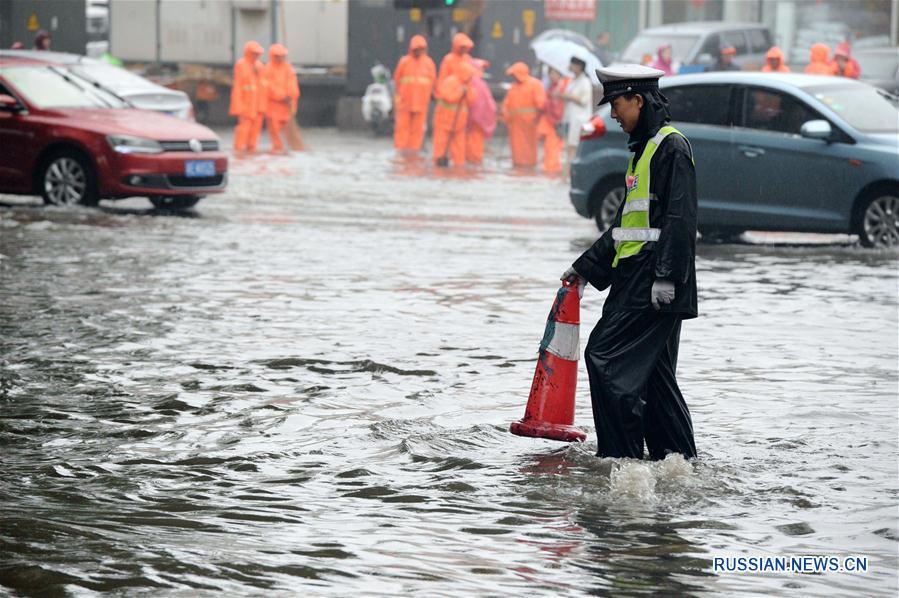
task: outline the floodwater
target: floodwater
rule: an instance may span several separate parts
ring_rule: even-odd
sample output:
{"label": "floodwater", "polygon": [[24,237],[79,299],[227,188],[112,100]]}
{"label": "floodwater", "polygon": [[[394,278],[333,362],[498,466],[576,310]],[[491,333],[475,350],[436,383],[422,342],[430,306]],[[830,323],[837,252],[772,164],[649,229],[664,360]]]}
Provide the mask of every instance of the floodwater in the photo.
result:
{"label": "floodwater", "polygon": [[[842,237],[758,236],[754,244],[701,246],[697,263],[701,317],[684,324],[678,375],[693,415],[699,460],[651,463],[597,459],[585,372],[581,371],[576,418],[589,440],[580,446],[512,436],[508,424],[522,416],[545,320],[562,272],[595,237],[593,225],[574,214],[560,181],[488,171],[473,177],[433,176],[426,166],[396,162],[387,141],[307,131],[312,152],[234,162],[229,193],[206,199],[185,218],[152,212],[141,199],[86,210],[48,209],[29,198],[1,198],[0,235],[0,593],[62,595],[110,591],[131,595],[507,595],[558,596],[644,594],[896,595],[899,566],[897,463],[897,255],[855,248]],[[867,557],[867,573],[715,573],[713,558],[744,556],[823,555]],[[599,314],[604,294],[588,288],[582,306],[582,345]]]}

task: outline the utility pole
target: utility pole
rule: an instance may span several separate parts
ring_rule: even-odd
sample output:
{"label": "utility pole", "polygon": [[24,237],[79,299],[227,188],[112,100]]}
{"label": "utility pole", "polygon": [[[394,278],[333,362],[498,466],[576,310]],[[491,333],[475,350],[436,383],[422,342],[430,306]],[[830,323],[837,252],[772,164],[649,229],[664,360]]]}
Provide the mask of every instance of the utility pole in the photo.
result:
{"label": "utility pole", "polygon": [[891,45],[895,46],[899,44],[899,0],[892,0],[891,7],[891,20],[890,33]]}

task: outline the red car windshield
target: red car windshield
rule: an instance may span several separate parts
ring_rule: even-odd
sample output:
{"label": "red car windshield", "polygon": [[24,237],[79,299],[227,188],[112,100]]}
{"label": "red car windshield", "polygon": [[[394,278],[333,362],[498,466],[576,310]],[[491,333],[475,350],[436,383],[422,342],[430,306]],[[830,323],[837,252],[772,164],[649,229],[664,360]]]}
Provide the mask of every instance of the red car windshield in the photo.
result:
{"label": "red car windshield", "polygon": [[0,76],[25,98],[27,102],[39,109],[68,108],[123,108],[128,106],[120,99],[76,75],[53,66],[5,66],[0,69]]}

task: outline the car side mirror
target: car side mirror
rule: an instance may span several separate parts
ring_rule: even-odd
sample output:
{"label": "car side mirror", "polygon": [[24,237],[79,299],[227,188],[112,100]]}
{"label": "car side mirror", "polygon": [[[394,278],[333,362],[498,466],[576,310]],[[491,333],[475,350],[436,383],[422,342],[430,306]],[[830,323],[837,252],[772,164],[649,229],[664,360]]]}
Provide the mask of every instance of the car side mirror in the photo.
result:
{"label": "car side mirror", "polygon": [[20,109],[20,105],[17,99],[10,95],[6,94],[0,94],[0,110],[12,112],[16,112]]}
{"label": "car side mirror", "polygon": [[818,139],[826,141],[830,140],[832,133],[831,125],[825,120],[813,120],[804,123],[801,127],[800,134],[803,137],[813,139]]}

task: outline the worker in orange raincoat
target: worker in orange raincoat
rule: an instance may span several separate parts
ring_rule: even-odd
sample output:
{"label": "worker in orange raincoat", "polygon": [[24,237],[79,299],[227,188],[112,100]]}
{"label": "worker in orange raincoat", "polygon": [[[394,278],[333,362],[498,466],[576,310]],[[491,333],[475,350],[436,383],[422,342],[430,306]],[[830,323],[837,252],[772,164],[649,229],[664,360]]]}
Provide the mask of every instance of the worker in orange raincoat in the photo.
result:
{"label": "worker in orange raincoat", "polygon": [[565,102],[562,97],[569,82],[568,78],[563,77],[559,71],[549,68],[549,86],[546,103],[540,117],[537,129],[538,140],[543,138],[543,166],[544,172],[553,174],[561,172],[561,153],[564,143],[557,131],[558,126],[561,122],[564,114]]}
{"label": "worker in orange raincoat", "polygon": [[466,135],[469,108],[476,100],[476,93],[469,84],[477,69],[467,61],[455,64],[454,72],[438,84],[437,93],[437,102],[433,117],[433,157],[435,164],[439,164],[442,157],[446,155],[449,147],[449,155],[453,164],[459,167],[465,163]]}
{"label": "worker in orange raincoat", "polygon": [[860,65],[855,59],[851,57],[851,51],[848,42],[841,42],[836,48],[834,52],[834,58],[831,64],[833,74],[837,76],[859,79],[861,71]]}
{"label": "worker in orange raincoat", "polygon": [[471,80],[470,86],[474,92],[474,99],[469,112],[466,134],[466,149],[465,153],[466,161],[470,164],[479,164],[483,163],[484,149],[486,140],[492,137],[495,131],[497,123],[497,106],[489,87],[483,78],[484,73],[489,66],[489,61],[474,58],[473,63],[477,70]]}
{"label": "worker in orange raincoat", "polygon": [[458,64],[465,63],[469,63],[471,59],[470,53],[474,46],[473,42],[469,36],[461,32],[454,35],[452,42],[452,47],[450,52],[444,56],[441,62],[437,79],[438,84],[451,75],[455,74],[455,68]]}
{"label": "worker in orange raincoat", "polygon": [[257,41],[248,41],[244,47],[244,56],[235,63],[233,73],[233,80],[229,113],[239,119],[234,134],[234,151],[239,155],[256,150],[256,146],[264,115],[264,107],[265,97],[262,79],[263,65],[259,59],[265,51]]}
{"label": "worker in orange raincoat", "polygon": [[766,62],[761,71],[764,72],[791,72],[790,68],[784,64],[784,55],[781,49],[777,46],[773,46],[766,54]]}
{"label": "worker in orange raincoat", "polygon": [[414,35],[410,41],[408,54],[402,57],[398,63],[394,72],[394,79],[396,87],[394,140],[395,148],[401,151],[405,150],[420,151],[423,142],[427,115],[431,97],[434,91],[436,80],[436,67],[434,62],[427,54],[427,41],[423,35]]}
{"label": "worker in orange raincoat", "polygon": [[263,76],[267,92],[266,122],[272,142],[272,151],[276,153],[286,153],[281,137],[282,130],[286,127],[289,120],[296,114],[300,95],[300,90],[295,72],[291,64],[287,60],[288,50],[284,45],[275,43],[269,49],[269,63],[264,67]]}
{"label": "worker in orange raincoat", "polygon": [[814,43],[810,49],[810,61],[803,71],[807,74],[820,75],[834,75],[834,69],[828,61],[830,52],[830,48],[826,44],[820,43]]}
{"label": "worker in orange raincoat", "polygon": [[537,164],[537,129],[540,113],[544,108],[546,101],[546,93],[541,81],[530,75],[528,66],[523,62],[517,62],[507,69],[506,74],[513,78],[513,83],[502,104],[502,117],[508,130],[513,166],[532,167]]}

